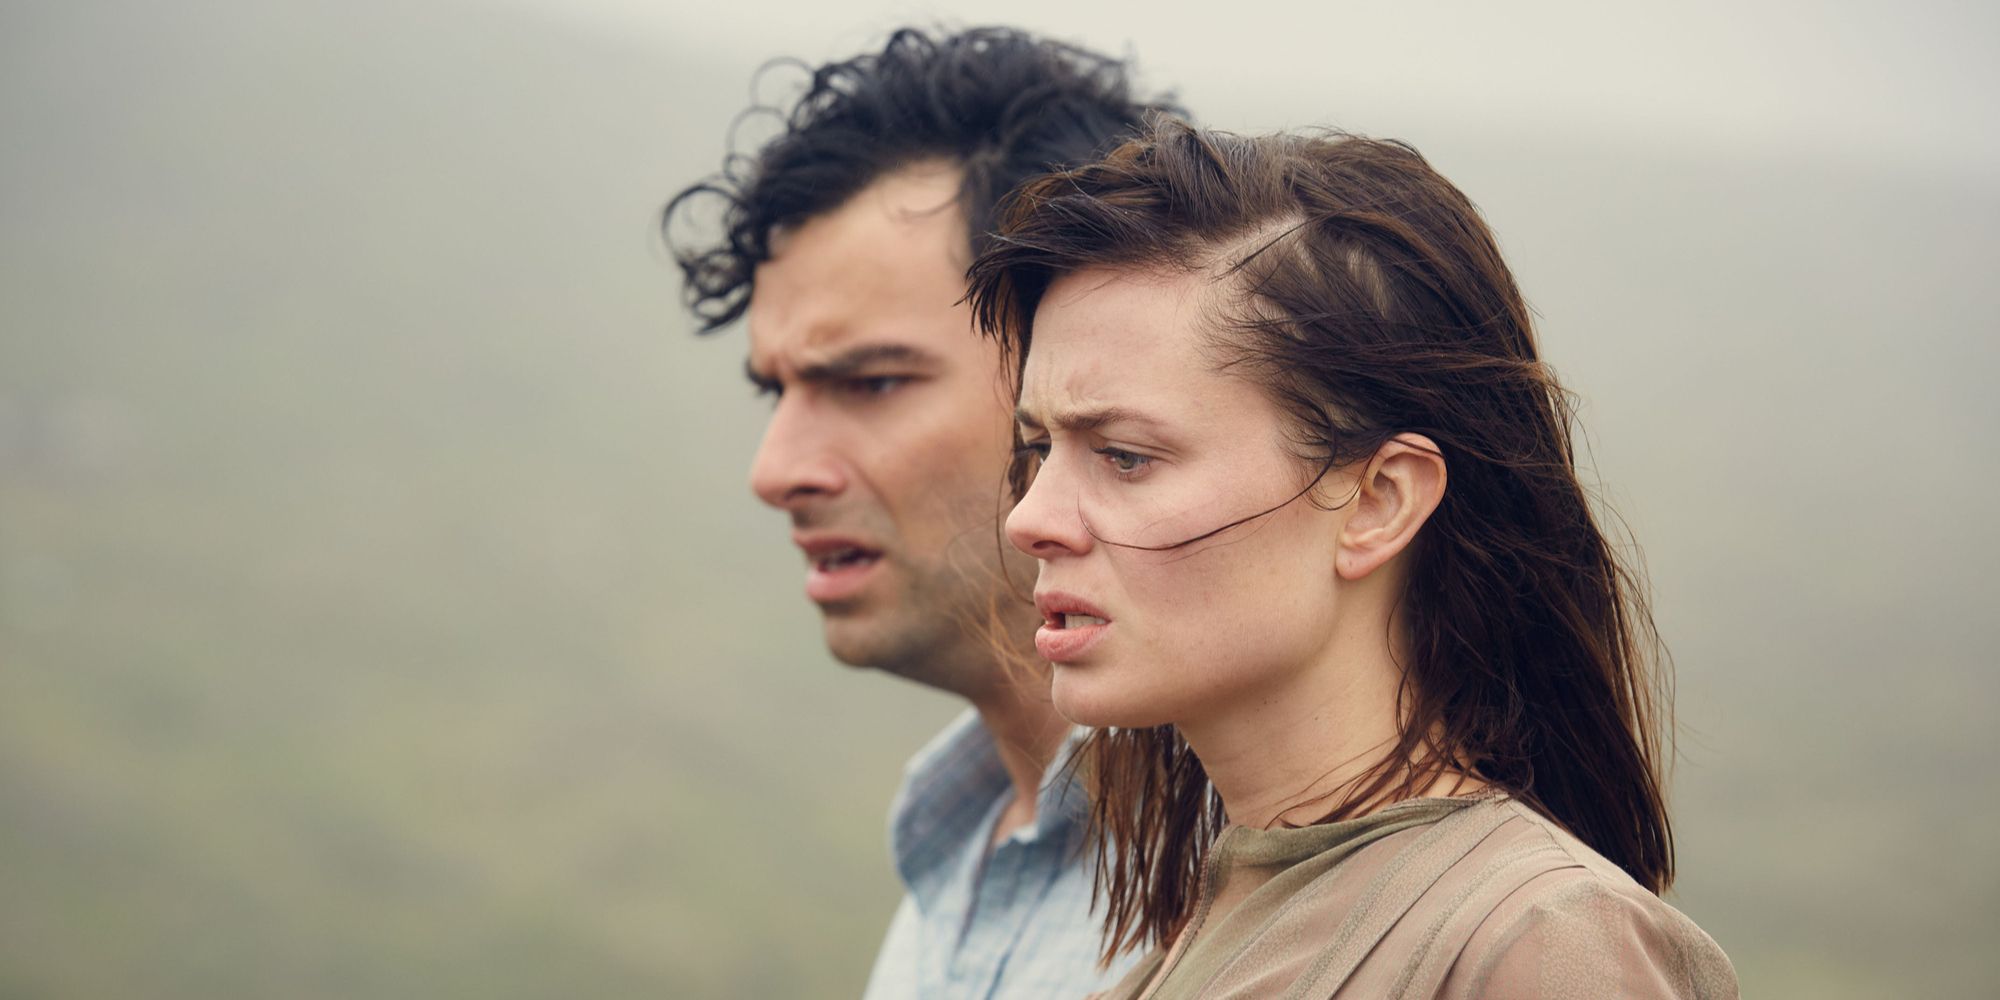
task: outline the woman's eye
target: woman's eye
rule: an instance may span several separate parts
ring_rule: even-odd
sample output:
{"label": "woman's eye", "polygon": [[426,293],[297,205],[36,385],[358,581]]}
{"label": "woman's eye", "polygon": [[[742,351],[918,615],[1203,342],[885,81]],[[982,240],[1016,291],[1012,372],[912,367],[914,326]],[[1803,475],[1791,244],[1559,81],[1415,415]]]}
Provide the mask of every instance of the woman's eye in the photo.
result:
{"label": "woman's eye", "polygon": [[1107,459],[1114,469],[1121,474],[1130,474],[1138,472],[1150,464],[1152,458],[1113,447],[1092,449]]}

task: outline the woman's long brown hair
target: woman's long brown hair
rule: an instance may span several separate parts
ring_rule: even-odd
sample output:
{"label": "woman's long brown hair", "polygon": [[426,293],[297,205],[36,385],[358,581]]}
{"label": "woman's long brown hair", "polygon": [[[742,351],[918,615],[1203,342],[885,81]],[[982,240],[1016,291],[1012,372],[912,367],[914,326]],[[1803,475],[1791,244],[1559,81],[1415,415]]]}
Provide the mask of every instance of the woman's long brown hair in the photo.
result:
{"label": "woman's long brown hair", "polygon": [[[1673,881],[1673,844],[1663,796],[1670,678],[1639,577],[1602,530],[1575,467],[1570,399],[1538,357],[1527,308],[1477,208],[1409,146],[1342,135],[1238,137],[1163,120],[1099,162],[1026,185],[1009,203],[998,238],[971,268],[971,299],[982,327],[1001,342],[1017,380],[1031,343],[1034,312],[1051,281],[1072,271],[1101,266],[1208,272],[1235,296],[1213,333],[1227,364],[1269,392],[1295,419],[1300,460],[1310,470],[1362,460],[1397,432],[1424,434],[1438,445],[1448,468],[1447,494],[1412,543],[1406,589],[1393,625],[1405,651],[1399,743],[1329,799],[1322,822],[1353,816],[1468,771],[1558,822],[1656,893]],[[1206,854],[1226,819],[1201,764],[1174,728],[1096,731],[1079,756],[1093,785],[1098,891],[1108,905],[1105,956],[1170,939],[1190,914]],[[1010,479],[1018,497],[1032,470],[1018,462]]]}

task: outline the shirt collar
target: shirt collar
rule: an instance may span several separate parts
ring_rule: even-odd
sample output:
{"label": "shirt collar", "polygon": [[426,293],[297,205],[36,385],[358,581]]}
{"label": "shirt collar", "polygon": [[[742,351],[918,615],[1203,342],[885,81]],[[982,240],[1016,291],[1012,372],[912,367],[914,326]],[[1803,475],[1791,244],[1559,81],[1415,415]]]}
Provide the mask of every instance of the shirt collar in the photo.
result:
{"label": "shirt collar", "polygon": [[[894,862],[904,883],[915,894],[950,871],[952,862],[961,858],[969,842],[983,849],[999,806],[1012,787],[991,734],[975,709],[966,709],[907,763],[904,779],[891,810],[890,839]],[[1080,779],[1067,764],[1088,730],[1073,726],[1044,772],[1034,821],[1011,834],[1009,839],[1025,842],[1069,841],[1081,836],[1088,800]]]}

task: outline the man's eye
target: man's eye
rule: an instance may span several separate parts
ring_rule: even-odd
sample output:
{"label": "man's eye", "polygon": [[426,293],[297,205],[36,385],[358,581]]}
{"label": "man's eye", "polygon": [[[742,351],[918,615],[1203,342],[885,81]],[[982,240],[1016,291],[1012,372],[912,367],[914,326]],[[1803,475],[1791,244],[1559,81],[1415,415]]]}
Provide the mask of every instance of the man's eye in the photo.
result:
{"label": "man's eye", "polygon": [[911,380],[905,376],[870,376],[847,380],[845,386],[853,394],[865,396],[876,396],[885,395],[894,391]]}
{"label": "man's eye", "polygon": [[1046,440],[1041,441],[1025,442],[1017,447],[1016,452],[1018,457],[1032,457],[1039,460],[1046,460],[1050,451],[1050,442]]}
{"label": "man's eye", "polygon": [[783,395],[783,387],[781,383],[773,381],[753,383],[754,395],[759,398],[768,399],[774,401]]}

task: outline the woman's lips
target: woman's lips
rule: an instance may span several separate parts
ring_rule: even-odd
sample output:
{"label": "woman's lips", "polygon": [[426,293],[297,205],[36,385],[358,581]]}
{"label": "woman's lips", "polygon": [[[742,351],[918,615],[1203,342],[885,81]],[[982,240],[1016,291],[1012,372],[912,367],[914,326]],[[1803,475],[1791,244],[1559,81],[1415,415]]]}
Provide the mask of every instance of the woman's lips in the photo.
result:
{"label": "woman's lips", "polygon": [[1036,606],[1044,618],[1044,624],[1036,631],[1035,642],[1037,652],[1045,659],[1055,663],[1066,663],[1078,660],[1091,648],[1103,639],[1112,623],[1110,619],[1101,609],[1077,596],[1058,591],[1036,593]]}
{"label": "woman's lips", "polygon": [[1035,633],[1035,646],[1040,657],[1054,663],[1069,663],[1079,659],[1106,635],[1112,624],[1097,618],[1095,623],[1080,624],[1057,627],[1051,623],[1043,624]]}

